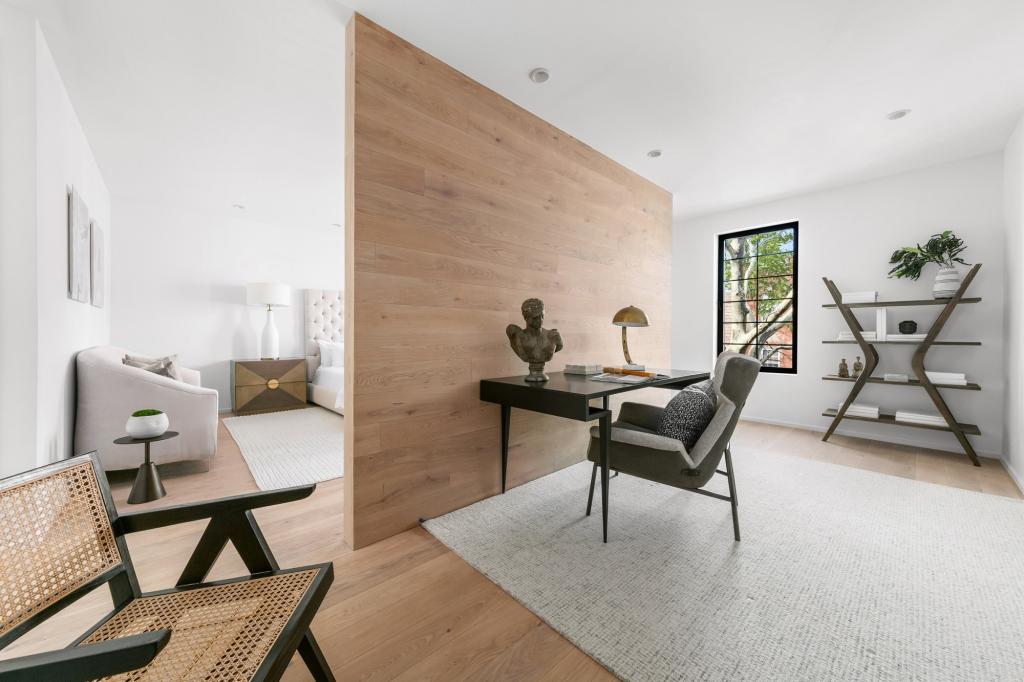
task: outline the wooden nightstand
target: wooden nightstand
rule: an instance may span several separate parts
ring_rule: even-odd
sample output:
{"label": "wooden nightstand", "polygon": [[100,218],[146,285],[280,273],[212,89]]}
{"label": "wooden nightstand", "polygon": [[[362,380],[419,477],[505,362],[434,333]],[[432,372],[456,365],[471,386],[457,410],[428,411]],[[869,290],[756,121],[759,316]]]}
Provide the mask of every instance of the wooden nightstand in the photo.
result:
{"label": "wooden nightstand", "polygon": [[233,406],[235,414],[243,415],[302,408],[307,406],[307,371],[305,358],[271,360],[238,360],[232,361]]}

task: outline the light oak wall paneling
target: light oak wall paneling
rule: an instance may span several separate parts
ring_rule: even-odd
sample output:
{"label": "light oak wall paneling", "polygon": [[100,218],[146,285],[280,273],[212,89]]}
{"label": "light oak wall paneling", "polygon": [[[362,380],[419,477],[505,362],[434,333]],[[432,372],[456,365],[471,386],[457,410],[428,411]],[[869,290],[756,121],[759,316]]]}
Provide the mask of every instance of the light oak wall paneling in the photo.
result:
{"label": "light oak wall paneling", "polygon": [[[567,362],[622,363],[619,330],[609,323],[615,311],[631,303],[646,310],[654,326],[629,331],[632,356],[654,367],[669,366],[671,291],[671,195],[357,14],[350,25],[347,206],[346,369],[347,392],[346,465],[346,539],[357,548],[499,492],[499,409],[478,399],[481,378],[525,374],[525,365],[511,352],[503,329],[511,322],[522,324],[520,304],[534,295],[546,303],[546,326],[560,329],[566,346],[549,367],[553,372]],[[520,411],[513,412],[508,480],[516,486],[584,459],[588,425]],[[670,393],[651,389],[631,394],[630,399],[664,404]]]}

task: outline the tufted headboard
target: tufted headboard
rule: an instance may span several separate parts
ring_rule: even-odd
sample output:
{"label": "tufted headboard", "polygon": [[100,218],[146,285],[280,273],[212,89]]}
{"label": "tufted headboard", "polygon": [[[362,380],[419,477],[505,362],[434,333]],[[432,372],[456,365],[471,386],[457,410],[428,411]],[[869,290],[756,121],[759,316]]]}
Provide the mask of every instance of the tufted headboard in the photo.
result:
{"label": "tufted headboard", "polygon": [[319,348],[316,341],[320,340],[340,342],[344,340],[344,298],[342,290],[334,290],[306,289],[305,294],[305,352],[307,359],[308,381],[312,381],[314,374],[320,363]]}

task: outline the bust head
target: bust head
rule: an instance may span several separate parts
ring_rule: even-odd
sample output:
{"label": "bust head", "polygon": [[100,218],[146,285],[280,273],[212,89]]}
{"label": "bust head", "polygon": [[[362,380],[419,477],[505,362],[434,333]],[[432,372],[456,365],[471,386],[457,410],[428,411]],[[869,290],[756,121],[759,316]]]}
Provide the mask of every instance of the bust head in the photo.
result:
{"label": "bust head", "polygon": [[522,313],[528,328],[539,329],[542,327],[544,315],[544,303],[539,299],[535,298],[525,299],[522,305]]}

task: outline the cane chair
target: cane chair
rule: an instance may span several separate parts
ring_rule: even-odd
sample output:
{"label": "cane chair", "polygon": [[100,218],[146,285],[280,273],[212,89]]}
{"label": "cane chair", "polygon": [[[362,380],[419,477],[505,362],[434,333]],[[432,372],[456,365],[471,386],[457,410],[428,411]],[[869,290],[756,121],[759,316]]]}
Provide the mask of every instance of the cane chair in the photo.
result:
{"label": "cane chair", "polygon": [[[611,438],[608,449],[609,469],[730,502],[735,540],[740,541],[737,493],[730,446],[730,441],[747,398],[759,374],[761,363],[751,357],[732,352],[722,352],[717,359],[712,382],[717,400],[717,407],[711,421],[689,452],[679,440],[657,434],[663,410],[656,406],[627,402],[622,405],[618,420],[611,424]],[[600,456],[600,434],[597,427],[592,427],[588,459],[594,463],[586,514],[590,516]],[[716,473],[728,479],[729,496],[702,489]],[[725,471],[717,469],[724,457]]]}
{"label": "cane chair", "polygon": [[[230,497],[212,501],[123,514],[116,511],[98,456],[91,453],[0,480],[0,650],[93,589],[107,584],[113,601],[113,610],[66,649],[0,661],[0,679],[4,682],[58,680],[69,682],[101,678],[131,681],[212,680],[219,682],[279,679],[297,649],[316,680],[334,680],[309,626],[334,577],[331,562],[286,570],[279,568],[252,514],[253,509],[305,498],[316,488],[312,485]],[[127,548],[126,534],[205,519],[209,522],[174,588],[142,594]],[[203,582],[217,558],[230,540],[252,575],[234,579]]]}

